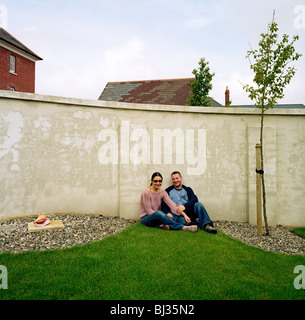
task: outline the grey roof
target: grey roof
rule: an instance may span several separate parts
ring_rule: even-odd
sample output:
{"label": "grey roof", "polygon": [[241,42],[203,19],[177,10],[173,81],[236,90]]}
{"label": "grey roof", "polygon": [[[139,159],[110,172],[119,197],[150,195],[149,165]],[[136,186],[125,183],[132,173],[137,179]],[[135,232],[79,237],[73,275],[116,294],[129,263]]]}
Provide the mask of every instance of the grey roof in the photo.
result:
{"label": "grey roof", "polygon": [[[277,104],[279,105],[274,105],[273,108],[281,108],[296,109],[300,109],[305,108],[305,105],[303,104]],[[233,105],[233,107],[244,108],[254,108],[257,106],[253,105]]]}
{"label": "grey roof", "polygon": [[38,60],[44,60],[36,54],[19,41],[4,29],[2,28],[0,28],[0,40],[1,40],[23,51],[29,54]]}

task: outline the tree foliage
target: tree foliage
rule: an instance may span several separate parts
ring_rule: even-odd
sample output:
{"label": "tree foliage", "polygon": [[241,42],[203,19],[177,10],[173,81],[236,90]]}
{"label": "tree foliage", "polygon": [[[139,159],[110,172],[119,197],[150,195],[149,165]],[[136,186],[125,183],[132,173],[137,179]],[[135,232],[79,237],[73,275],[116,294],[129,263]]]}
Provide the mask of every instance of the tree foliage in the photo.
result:
{"label": "tree foliage", "polygon": [[201,58],[199,62],[199,66],[198,70],[194,69],[192,73],[195,75],[195,81],[189,84],[188,85],[192,88],[189,99],[188,98],[189,105],[194,106],[210,106],[212,103],[212,99],[208,97],[208,93],[212,88],[212,79],[215,73],[210,73],[209,62],[205,61],[205,58]]}
{"label": "tree foliage", "polygon": [[[297,53],[294,47],[294,43],[300,39],[298,35],[293,36],[293,40],[289,43],[289,36],[286,34],[283,35],[282,41],[278,42],[278,24],[276,23],[273,14],[273,19],[271,23],[268,27],[268,33],[261,33],[261,40],[259,43],[259,49],[247,51],[247,56],[245,57],[249,59],[251,65],[250,67],[253,71],[255,75],[253,81],[257,85],[257,89],[249,85],[244,86],[244,89],[248,92],[251,99],[256,101],[255,106],[265,110],[273,107],[278,101],[284,97],[284,88],[288,85],[295,74],[296,70],[294,66],[288,66],[291,62],[299,59],[302,55]],[[253,57],[255,61],[253,64],[250,57]]]}
{"label": "tree foliage", "polygon": [[[264,174],[263,130],[264,122],[264,115],[265,111],[277,104],[279,100],[284,97],[284,88],[288,85],[295,74],[296,70],[294,66],[289,66],[290,63],[299,59],[302,55],[296,52],[294,46],[295,42],[300,39],[298,35],[293,36],[292,41],[289,41],[289,36],[284,34],[281,41],[278,41],[278,25],[275,21],[275,14],[274,12],[272,21],[268,26],[268,32],[260,34],[261,40],[259,43],[259,49],[253,50],[249,50],[246,57],[250,62],[250,67],[254,73],[254,77],[253,81],[256,86],[245,85],[243,88],[249,93],[249,98],[255,101],[255,106],[261,109],[261,125],[260,134],[261,156],[261,177],[263,196],[263,210],[266,230],[266,234],[269,235],[266,207],[266,198]],[[252,64],[251,57],[256,61]]]}

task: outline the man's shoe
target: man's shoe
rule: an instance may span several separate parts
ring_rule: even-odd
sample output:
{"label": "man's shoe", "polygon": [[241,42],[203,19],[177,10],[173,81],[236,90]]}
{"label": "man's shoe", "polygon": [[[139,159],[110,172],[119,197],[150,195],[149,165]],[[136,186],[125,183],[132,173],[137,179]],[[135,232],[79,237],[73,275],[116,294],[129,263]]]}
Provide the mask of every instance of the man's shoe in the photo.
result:
{"label": "man's shoe", "polygon": [[216,234],[217,232],[217,230],[210,225],[206,225],[204,228],[205,231],[209,233]]}

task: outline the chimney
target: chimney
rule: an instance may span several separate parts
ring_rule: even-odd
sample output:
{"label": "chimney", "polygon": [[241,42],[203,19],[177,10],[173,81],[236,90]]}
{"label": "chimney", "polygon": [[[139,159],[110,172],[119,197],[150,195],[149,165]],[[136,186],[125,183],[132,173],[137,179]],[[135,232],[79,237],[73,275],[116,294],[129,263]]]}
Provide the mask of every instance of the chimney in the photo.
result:
{"label": "chimney", "polygon": [[230,91],[228,90],[228,86],[226,86],[225,97],[225,106],[229,106],[230,102]]}

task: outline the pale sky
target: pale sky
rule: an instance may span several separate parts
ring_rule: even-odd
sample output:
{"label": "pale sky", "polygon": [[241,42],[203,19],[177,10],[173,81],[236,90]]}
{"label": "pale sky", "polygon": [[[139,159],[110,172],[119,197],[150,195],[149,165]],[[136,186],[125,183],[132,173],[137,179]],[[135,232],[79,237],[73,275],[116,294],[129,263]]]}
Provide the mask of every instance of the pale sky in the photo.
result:
{"label": "pale sky", "polygon": [[304,77],[305,73],[305,0],[299,0],[169,0],[6,0],[0,0],[0,12],[4,7],[7,12],[7,19],[0,18],[0,24],[9,32],[44,60],[36,62],[36,93],[41,94],[96,100],[108,81],[121,81],[184,78],[193,77],[192,70],[198,67],[198,61],[203,56],[209,61],[211,72],[216,72],[213,81],[213,89],[209,95],[223,105],[225,88],[229,86],[232,104],[253,104],[241,84],[251,83],[253,75],[248,61],[245,57],[250,47],[257,48],[261,33],[266,32],[275,9],[280,34],[299,35],[300,39],[295,46],[297,51],[304,55],[295,65],[297,69],[296,75],[285,91],[285,98],[278,103],[305,103]]}

